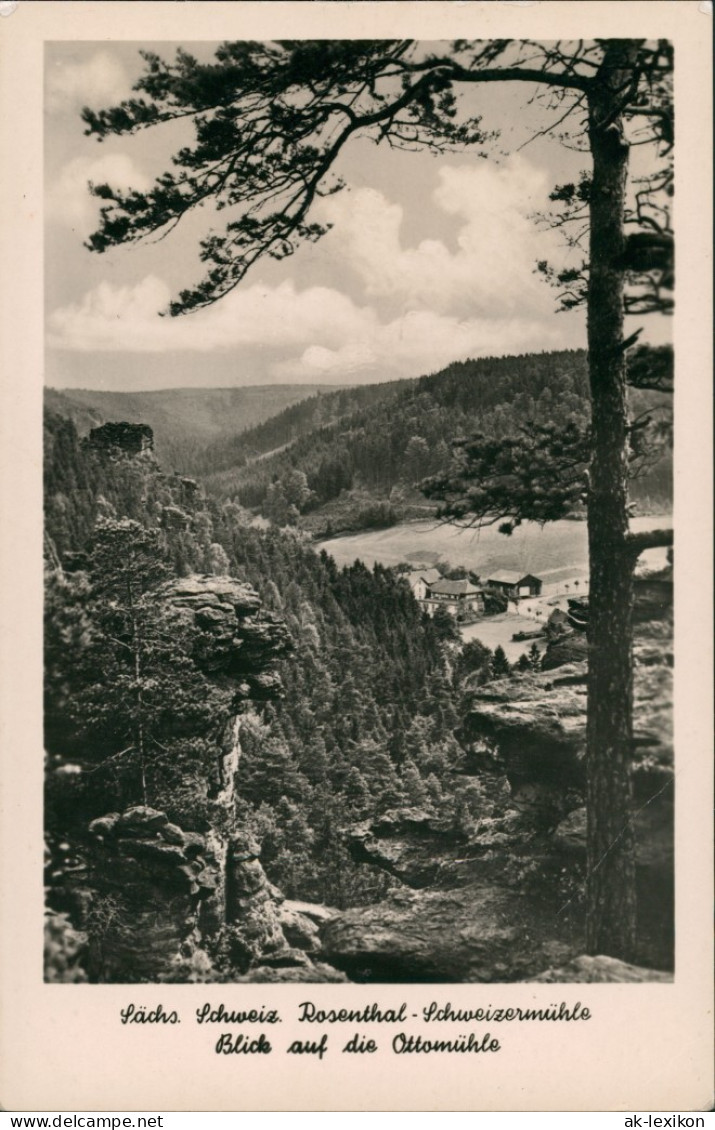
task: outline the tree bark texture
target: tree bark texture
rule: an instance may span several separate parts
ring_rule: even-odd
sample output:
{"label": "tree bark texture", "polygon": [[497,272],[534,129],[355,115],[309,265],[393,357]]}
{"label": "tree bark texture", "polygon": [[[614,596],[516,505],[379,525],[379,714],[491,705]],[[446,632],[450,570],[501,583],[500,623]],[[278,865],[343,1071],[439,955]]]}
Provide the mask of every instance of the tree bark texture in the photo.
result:
{"label": "tree bark texture", "polygon": [[634,956],[636,924],[634,838],[632,821],[630,765],[632,744],[632,622],[634,554],[628,543],[627,484],[628,427],[624,338],[624,276],[618,262],[624,250],[624,211],[629,150],[622,129],[620,109],[638,45],[633,41],[611,42],[598,80],[589,97],[589,130],[593,161],[588,308],[589,371],[592,402],[593,453],[589,471],[588,518],[590,578],[587,751],[587,950],[629,960]]}

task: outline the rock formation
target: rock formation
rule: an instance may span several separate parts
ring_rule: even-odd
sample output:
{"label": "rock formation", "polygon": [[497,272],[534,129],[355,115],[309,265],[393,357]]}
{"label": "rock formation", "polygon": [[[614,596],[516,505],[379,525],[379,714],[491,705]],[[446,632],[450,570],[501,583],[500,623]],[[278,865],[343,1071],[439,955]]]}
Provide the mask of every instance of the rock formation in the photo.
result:
{"label": "rock formation", "polygon": [[159,597],[178,612],[195,637],[194,657],[201,670],[212,678],[231,685],[238,698],[262,702],[280,697],[282,690],[275,666],[276,661],[289,648],[289,636],[283,621],[275,614],[262,610],[260,598],[251,585],[228,576],[194,575],[169,581],[159,592]]}
{"label": "rock formation", "polygon": [[85,442],[89,448],[109,454],[117,454],[122,453],[132,456],[148,451],[153,451],[154,445],[153,431],[148,425],[123,422],[109,422],[91,430]]}
{"label": "rock formation", "polygon": [[376,906],[350,909],[331,920],[321,932],[325,958],[358,982],[495,982],[527,979],[548,967],[566,963],[573,955],[575,947],[566,940],[555,938],[551,913],[543,905],[539,915],[532,900],[519,892],[487,881],[447,890],[400,891]]}
{"label": "rock formation", "polygon": [[[628,966],[607,957],[583,957],[580,880],[585,866],[586,813],[583,800],[586,710],[586,663],[582,660],[473,687],[458,737],[464,749],[464,763],[454,769],[478,780],[485,797],[485,815],[472,829],[458,829],[422,810],[401,810],[349,830],[349,846],[354,859],[387,870],[406,886],[376,906],[350,909],[330,920],[321,932],[325,957],[355,980],[416,981],[668,981],[672,975],[659,971],[672,961],[673,872],[672,673],[672,583],[648,576],[640,583],[634,668],[635,723],[633,753],[640,947],[639,958],[648,968]],[[568,646],[569,638],[561,635],[557,646]]]}
{"label": "rock formation", "polygon": [[248,980],[340,981],[346,978],[337,971],[311,959],[322,951],[315,916],[324,921],[332,914],[319,906],[286,903],[281,893],[268,881],[259,859],[260,847],[246,834],[232,833],[227,843],[213,831],[206,836],[182,830],[163,813],[148,806],[135,806],[121,814],[110,813],[93,821],[89,830],[96,844],[93,879],[96,902],[88,958],[88,972],[106,981],[215,979],[214,960],[221,955],[236,975]]}
{"label": "rock formation", "polygon": [[601,955],[597,956],[582,955],[561,968],[549,969],[531,978],[533,982],[551,983],[560,982],[583,983],[615,982],[622,983],[633,983],[654,982],[667,983],[673,980],[672,974],[636,966],[611,957]]}
{"label": "rock formation", "polygon": [[171,608],[184,628],[196,666],[218,686],[230,689],[236,712],[216,750],[217,771],[208,788],[209,818],[206,833],[184,830],[156,808],[142,804],[95,819],[88,828],[94,844],[89,882],[91,892],[89,974],[105,981],[214,979],[216,962],[249,979],[342,980],[343,975],[311,960],[320,953],[319,931],[308,904],[284,904],[283,896],[268,880],[259,859],[260,848],[237,824],[235,810],[235,780],[240,758],[240,722],[244,712],[283,693],[275,662],[288,648],[288,633],[280,618],[262,610],[259,596],[250,585],[228,576],[194,575],[170,581],[157,591],[156,599]]}

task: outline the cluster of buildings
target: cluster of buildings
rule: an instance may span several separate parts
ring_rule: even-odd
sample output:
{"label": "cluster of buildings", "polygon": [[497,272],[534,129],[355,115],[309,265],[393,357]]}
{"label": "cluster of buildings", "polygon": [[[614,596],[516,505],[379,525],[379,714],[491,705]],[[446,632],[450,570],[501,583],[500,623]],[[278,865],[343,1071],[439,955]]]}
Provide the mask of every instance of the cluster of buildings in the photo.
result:
{"label": "cluster of buildings", "polygon": [[459,619],[473,619],[484,613],[485,605],[484,593],[486,589],[504,594],[509,602],[517,603],[522,599],[541,596],[542,580],[531,574],[523,574],[517,571],[497,570],[477,586],[467,579],[451,580],[445,579],[436,567],[412,571],[406,578],[416,599],[431,616],[440,606]]}

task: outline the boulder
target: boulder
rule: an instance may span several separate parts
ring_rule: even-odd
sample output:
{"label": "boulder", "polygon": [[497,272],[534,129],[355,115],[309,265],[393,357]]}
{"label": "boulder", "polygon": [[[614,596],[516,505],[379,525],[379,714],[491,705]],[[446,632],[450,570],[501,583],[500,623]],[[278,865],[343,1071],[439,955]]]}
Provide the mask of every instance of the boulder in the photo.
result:
{"label": "boulder", "polygon": [[118,846],[119,854],[123,857],[148,860],[159,865],[165,864],[182,866],[185,862],[185,856],[180,846],[157,839],[143,840],[139,838],[123,839]]}
{"label": "boulder", "polygon": [[507,982],[526,979],[546,968],[566,963],[578,950],[568,936],[555,937],[554,915],[537,899],[532,899],[520,892],[486,882],[451,890],[399,891],[377,905],[347,910],[326,924],[321,931],[324,958],[357,982],[429,983],[434,982]]}
{"label": "boulder", "polygon": [[159,829],[159,833],[162,839],[170,843],[177,844],[184,848],[186,842],[186,834],[176,824],[168,823]]}
{"label": "boulder", "polygon": [[345,983],[349,980],[345,974],[322,962],[316,962],[308,965],[279,968],[265,965],[260,965],[253,968],[246,975],[240,976],[235,979],[237,983]]}
{"label": "boulder", "polygon": [[317,953],[322,950],[318,925],[308,916],[288,907],[284,903],[278,911],[281,928],[289,945],[307,953]]}
{"label": "boulder", "polygon": [[319,904],[310,903],[299,900],[293,900],[285,899],[281,907],[287,912],[294,912],[303,916],[318,924],[322,924],[329,921],[341,912],[336,909]]}
{"label": "boulder", "polygon": [[350,828],[347,837],[348,848],[354,862],[376,865],[414,888],[426,887],[435,881],[442,867],[440,852],[461,841],[451,828],[433,814],[420,809],[410,808],[389,811],[372,822],[364,822]]}
{"label": "boulder", "polygon": [[131,835],[143,836],[149,833],[156,833],[169,822],[166,814],[146,805],[139,805],[128,809],[117,818],[116,829],[117,834],[126,836]]}
{"label": "boulder", "polygon": [[112,835],[115,830],[120,814],[113,812],[96,819],[91,822],[89,826],[89,832],[93,835],[102,837]]}
{"label": "boulder", "polygon": [[542,670],[552,670],[566,664],[577,663],[586,659],[588,648],[587,640],[585,634],[570,628],[550,640],[547,646],[542,659]]}
{"label": "boulder", "polygon": [[[183,844],[187,857],[191,857],[206,850],[206,840],[204,836],[199,833],[191,831],[182,831],[183,839]],[[162,834],[164,833],[166,829],[162,829]]]}
{"label": "boulder", "polygon": [[609,956],[594,956],[584,955],[573,959],[565,965],[557,968],[550,968],[529,979],[538,983],[587,983],[610,982],[622,983],[651,982],[668,983],[673,981],[673,974],[630,964]]}

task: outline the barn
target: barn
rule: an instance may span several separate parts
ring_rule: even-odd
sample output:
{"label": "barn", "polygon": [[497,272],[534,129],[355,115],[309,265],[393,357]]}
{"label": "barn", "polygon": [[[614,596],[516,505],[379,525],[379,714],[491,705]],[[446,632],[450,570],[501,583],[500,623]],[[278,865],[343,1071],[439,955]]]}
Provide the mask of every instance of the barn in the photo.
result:
{"label": "barn", "polygon": [[488,586],[501,592],[511,600],[541,596],[542,580],[531,574],[522,574],[516,571],[500,570],[493,573],[486,582]]}

